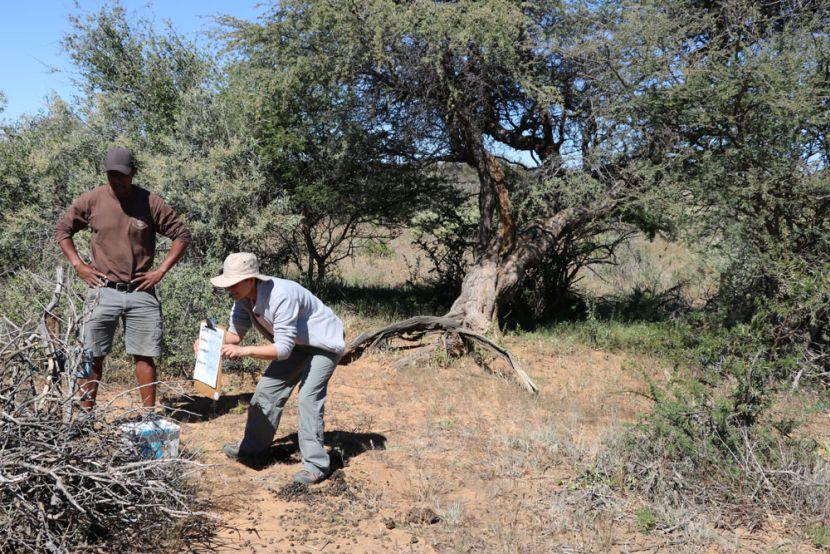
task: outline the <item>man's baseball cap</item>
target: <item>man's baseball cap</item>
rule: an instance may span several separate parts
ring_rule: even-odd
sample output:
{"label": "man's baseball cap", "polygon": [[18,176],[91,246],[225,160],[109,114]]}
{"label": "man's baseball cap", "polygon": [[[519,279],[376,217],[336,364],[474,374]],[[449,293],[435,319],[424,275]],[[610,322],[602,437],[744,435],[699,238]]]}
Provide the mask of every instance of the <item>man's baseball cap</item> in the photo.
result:
{"label": "man's baseball cap", "polygon": [[105,171],[116,171],[126,175],[131,175],[135,169],[134,159],[131,151],[123,147],[116,147],[108,150],[105,157]]}

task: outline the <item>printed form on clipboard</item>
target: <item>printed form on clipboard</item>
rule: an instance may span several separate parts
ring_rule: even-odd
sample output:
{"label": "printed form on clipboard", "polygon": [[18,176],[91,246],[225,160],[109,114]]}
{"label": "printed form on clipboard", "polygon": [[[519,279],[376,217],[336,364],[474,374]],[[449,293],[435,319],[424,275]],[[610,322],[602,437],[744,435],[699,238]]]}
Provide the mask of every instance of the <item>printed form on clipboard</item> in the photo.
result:
{"label": "printed form on clipboard", "polygon": [[216,326],[209,322],[203,321],[200,326],[198,348],[193,376],[195,389],[200,393],[217,401],[221,394],[222,361],[221,352],[221,347],[224,341],[225,329],[220,326]]}

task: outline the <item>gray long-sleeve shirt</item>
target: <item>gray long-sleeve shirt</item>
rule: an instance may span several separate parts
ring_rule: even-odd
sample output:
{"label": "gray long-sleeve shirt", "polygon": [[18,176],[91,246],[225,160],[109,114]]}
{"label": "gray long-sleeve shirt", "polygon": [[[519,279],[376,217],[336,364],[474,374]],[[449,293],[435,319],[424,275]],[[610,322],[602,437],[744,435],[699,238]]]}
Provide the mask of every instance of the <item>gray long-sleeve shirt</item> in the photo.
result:
{"label": "gray long-sleeve shirt", "polygon": [[333,311],[309,291],[297,283],[289,280],[271,277],[266,281],[258,281],[256,302],[252,305],[251,300],[245,299],[236,301],[231,309],[229,331],[243,337],[252,326],[256,326],[259,331],[274,343],[278,359],[287,359],[296,345],[308,345],[341,355],[345,348],[343,324]]}

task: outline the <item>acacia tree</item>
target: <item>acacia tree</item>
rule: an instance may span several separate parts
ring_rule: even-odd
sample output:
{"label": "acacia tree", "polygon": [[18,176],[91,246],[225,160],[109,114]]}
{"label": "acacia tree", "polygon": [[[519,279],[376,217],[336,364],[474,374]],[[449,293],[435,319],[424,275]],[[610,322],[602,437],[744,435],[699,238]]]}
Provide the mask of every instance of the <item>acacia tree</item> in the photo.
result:
{"label": "acacia tree", "polygon": [[631,13],[620,31],[644,37],[638,52],[654,67],[653,84],[638,97],[631,110],[653,134],[662,135],[672,156],[661,159],[660,169],[679,185],[674,188],[680,198],[699,209],[697,237],[719,237],[718,248],[732,260],[746,263],[741,251],[756,259],[774,253],[762,266],[781,254],[801,256],[813,263],[821,263],[830,251],[830,204],[828,172],[830,161],[830,102],[827,95],[830,90],[830,2],[791,0],[765,2],[731,0],[723,2],[676,1],[659,3],[643,2],[636,14],[637,19],[647,18],[658,32],[645,36]]}
{"label": "acacia tree", "polygon": [[309,285],[321,285],[330,267],[359,249],[390,237],[418,211],[455,199],[455,192],[437,172],[425,171],[422,163],[400,163],[400,153],[413,150],[403,137],[393,134],[352,88],[322,86],[320,80],[327,77],[310,73],[315,69],[295,58],[267,31],[243,21],[227,18],[223,22],[230,28],[230,43],[237,55],[229,70],[228,94],[239,100],[254,139],[267,183],[268,194],[286,198],[285,224],[275,229],[274,239],[285,245],[292,261],[305,275]]}
{"label": "acacia tree", "polygon": [[[238,24],[233,35],[257,54],[285,60],[282,72],[314,84],[314,88],[350,91],[366,117],[363,121],[366,133],[381,129],[396,138],[396,149],[386,153],[388,161],[400,163],[456,162],[469,165],[477,172],[479,220],[473,262],[466,271],[460,292],[447,315],[452,321],[478,334],[489,331],[500,306],[514,298],[528,270],[541,263],[554,244],[572,230],[614,212],[632,190],[648,186],[660,177],[641,170],[654,144],[629,121],[616,120],[613,112],[638,86],[627,78],[631,70],[613,55],[620,47],[606,30],[619,13],[601,8],[583,9],[571,3],[498,0],[445,2],[375,0],[357,3],[345,0],[297,1],[283,2],[258,24]],[[523,152],[540,162],[525,180],[508,180],[499,152],[505,150]],[[536,202],[518,208],[514,202],[533,184]]]}
{"label": "acacia tree", "polygon": [[[737,373],[738,382],[749,383],[739,405],[755,409],[773,377],[788,377],[795,386],[803,375],[826,376],[830,361],[830,296],[827,291],[830,280],[830,37],[830,3],[825,0],[786,0],[759,2],[745,0],[705,1],[676,0],[671,2],[643,2],[625,16],[619,33],[638,38],[636,53],[652,71],[651,85],[628,107],[652,134],[661,136],[671,156],[664,156],[658,167],[673,184],[678,215],[693,224],[683,226],[694,241],[712,243],[709,254],[722,262],[721,289],[713,304],[725,327],[740,326],[749,332],[729,346],[755,363],[763,359],[771,363]],[[650,34],[643,31],[642,20],[649,21]]]}
{"label": "acacia tree", "polygon": [[73,61],[78,72],[77,81],[92,106],[110,117],[113,132],[131,136],[153,146],[159,145],[174,129],[182,108],[181,97],[190,90],[205,86],[210,76],[210,65],[208,57],[192,43],[184,39],[171,28],[158,33],[147,19],[131,17],[119,3],[115,2],[87,15],[73,14],[69,16],[72,28],[62,39],[61,44]]}

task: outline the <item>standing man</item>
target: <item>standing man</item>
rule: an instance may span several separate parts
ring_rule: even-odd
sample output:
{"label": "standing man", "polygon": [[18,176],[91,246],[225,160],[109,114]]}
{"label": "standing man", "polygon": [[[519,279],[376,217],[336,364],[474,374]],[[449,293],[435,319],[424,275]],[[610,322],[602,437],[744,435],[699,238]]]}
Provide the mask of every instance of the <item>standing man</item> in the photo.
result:
{"label": "standing man", "polygon": [[[260,457],[267,453],[279,424],[283,408],[295,386],[299,385],[298,401],[299,407],[298,439],[302,460],[302,469],[294,475],[294,482],[309,484],[317,483],[328,477],[332,470],[330,457],[324,448],[324,406],[327,394],[327,384],[345,348],[343,326],[341,320],[313,294],[295,282],[260,274],[257,257],[250,253],[233,253],[224,260],[222,275],[211,279],[213,286],[226,289],[235,301],[230,314],[230,323],[221,351],[224,356],[232,358],[249,357],[271,361],[259,383],[250,403],[244,437],[240,443],[225,445],[224,452],[232,459]],[[241,340],[253,325],[269,342],[256,346],[240,346]],[[193,348],[198,348],[198,339]]]}
{"label": "standing man", "polygon": [[[126,352],[133,356],[142,404],[149,409],[155,406],[156,368],[154,359],[161,354],[162,332],[161,306],[153,288],[182,256],[191,238],[188,230],[173,210],[159,196],[132,184],[136,169],[132,153],[126,148],[119,147],[108,150],[104,159],[108,183],[85,193],[76,199],[56,225],[56,240],[81,279],[92,287],[87,294],[87,305],[95,307],[85,325],[84,348],[91,350],[94,359],[92,373],[88,378],[79,380],[83,395],[80,406],[87,409],[94,406],[99,382],[102,376],[104,358],[109,353],[118,320],[123,320]],[[78,254],[72,238],[75,233],[87,227],[91,229],[91,263],[87,264]],[[172,239],[172,247],[162,263],[153,270],[157,232]]]}

